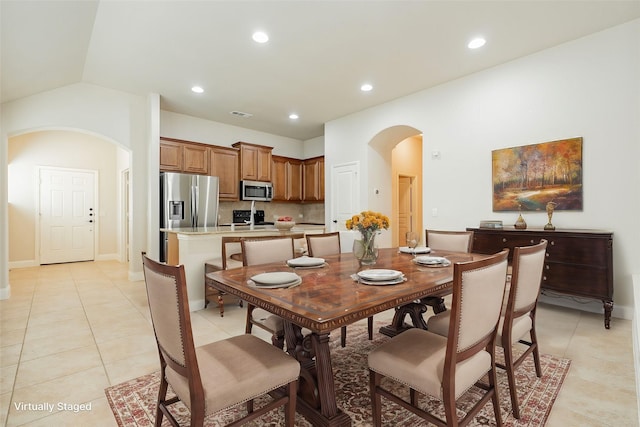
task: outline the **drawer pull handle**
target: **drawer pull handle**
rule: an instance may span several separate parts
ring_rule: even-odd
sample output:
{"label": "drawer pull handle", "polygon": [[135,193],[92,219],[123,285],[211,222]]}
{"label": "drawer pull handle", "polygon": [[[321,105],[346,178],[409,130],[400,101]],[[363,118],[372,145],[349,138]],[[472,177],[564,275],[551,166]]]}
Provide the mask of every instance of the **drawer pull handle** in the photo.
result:
{"label": "drawer pull handle", "polygon": [[546,281],[547,279],[547,277],[545,276],[543,276],[543,280]]}
{"label": "drawer pull handle", "polygon": [[551,241],[551,245],[555,245],[555,242],[553,241]]}
{"label": "drawer pull handle", "polygon": [[502,241],[503,243],[507,241],[507,239],[506,238],[502,238]]}

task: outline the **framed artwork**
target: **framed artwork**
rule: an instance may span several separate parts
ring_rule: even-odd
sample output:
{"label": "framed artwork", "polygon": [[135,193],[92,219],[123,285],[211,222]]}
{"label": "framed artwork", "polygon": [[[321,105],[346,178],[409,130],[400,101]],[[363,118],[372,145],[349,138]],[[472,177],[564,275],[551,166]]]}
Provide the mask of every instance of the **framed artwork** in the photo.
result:
{"label": "framed artwork", "polygon": [[562,140],[496,150],[492,150],[493,211],[545,211],[547,202],[555,202],[555,210],[583,210],[582,165],[582,137]]}

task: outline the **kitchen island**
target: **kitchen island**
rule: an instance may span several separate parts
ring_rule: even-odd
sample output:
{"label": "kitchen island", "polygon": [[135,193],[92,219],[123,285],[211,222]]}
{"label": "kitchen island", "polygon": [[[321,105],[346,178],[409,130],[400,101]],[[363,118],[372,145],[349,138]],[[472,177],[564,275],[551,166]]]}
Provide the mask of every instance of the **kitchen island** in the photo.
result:
{"label": "kitchen island", "polygon": [[221,257],[221,241],[223,236],[279,236],[303,233],[304,234],[319,234],[325,231],[324,225],[296,224],[292,229],[285,231],[280,231],[272,225],[257,225],[252,227],[248,225],[190,228],[160,229],[168,234],[167,255],[167,263],[173,265],[184,264],[189,300],[190,311],[202,310],[205,305],[204,272],[204,265],[206,261]]}

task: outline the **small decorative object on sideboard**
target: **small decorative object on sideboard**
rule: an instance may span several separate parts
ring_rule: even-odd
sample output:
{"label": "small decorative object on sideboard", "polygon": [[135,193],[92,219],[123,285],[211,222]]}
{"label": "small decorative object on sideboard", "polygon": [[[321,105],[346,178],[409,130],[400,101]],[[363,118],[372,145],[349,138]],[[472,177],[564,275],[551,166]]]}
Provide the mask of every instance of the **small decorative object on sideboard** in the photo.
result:
{"label": "small decorative object on sideboard", "polygon": [[521,205],[518,206],[520,206],[519,211],[519,215],[514,225],[514,228],[523,230],[527,228],[527,225],[521,213]]}
{"label": "small decorative object on sideboard", "polygon": [[274,222],[274,226],[278,229],[281,230],[290,230],[295,224],[292,217],[288,216],[281,216]]}
{"label": "small decorative object on sideboard", "polygon": [[546,209],[548,217],[548,223],[544,226],[544,230],[555,230],[555,226],[551,223],[553,213],[555,208],[558,204],[552,201],[549,201],[546,205]]}
{"label": "small decorative object on sideboard", "polygon": [[480,223],[479,227],[481,228],[492,229],[502,229],[503,227],[503,222],[500,220],[481,220]]}

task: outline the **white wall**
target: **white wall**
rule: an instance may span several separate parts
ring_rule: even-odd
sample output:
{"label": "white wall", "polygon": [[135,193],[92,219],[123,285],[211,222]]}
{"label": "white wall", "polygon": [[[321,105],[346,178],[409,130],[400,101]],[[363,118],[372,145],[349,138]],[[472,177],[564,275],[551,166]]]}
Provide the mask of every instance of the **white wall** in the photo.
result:
{"label": "white wall", "polygon": [[229,125],[166,111],[161,111],[160,136],[214,145],[230,147],[234,143],[239,141],[273,147],[273,154],[300,159],[304,159],[303,145],[301,141],[294,139]]}
{"label": "white wall", "polygon": [[[423,223],[426,228],[459,229],[478,225],[482,219],[501,219],[506,224],[514,224],[518,213],[492,213],[491,151],[495,149],[538,143],[578,136],[583,137],[584,207],[582,212],[557,211],[552,220],[557,228],[591,228],[612,230],[614,234],[614,316],[632,317],[632,274],[639,271],[640,244],[637,214],[640,204],[638,162],[640,151],[640,48],[640,19],[632,22],[424,91],[325,124],[325,160],[329,171],[332,165],[360,159],[362,175],[361,206],[386,212],[384,206],[391,206],[390,193],[376,199],[369,190],[374,185],[384,163],[368,142],[385,129],[400,125],[411,126],[423,132],[423,184],[424,188]],[[547,221],[545,213],[524,213],[529,227],[542,227]],[[327,185],[327,216],[331,211],[331,185]],[[441,160],[431,160],[432,150],[440,150]],[[592,303],[591,309],[602,311],[601,303]],[[438,217],[431,216],[432,208],[438,208]]]}
{"label": "white wall", "polygon": [[[153,113],[145,103],[145,98],[86,84],[75,84],[14,101],[2,104],[0,144],[0,193],[0,243],[0,299],[9,297],[10,293],[8,274],[8,256],[7,161],[8,137],[35,131],[56,129],[75,130],[96,135],[121,146],[132,153],[131,174],[132,189],[131,200],[131,235],[130,254],[139,254],[145,247],[147,231],[147,199],[150,193],[147,183],[147,166],[155,164],[155,171],[158,167],[158,156],[150,157],[148,147],[152,146],[148,136],[150,135],[148,117]],[[130,262],[129,272],[130,277],[141,278],[141,262]]]}

